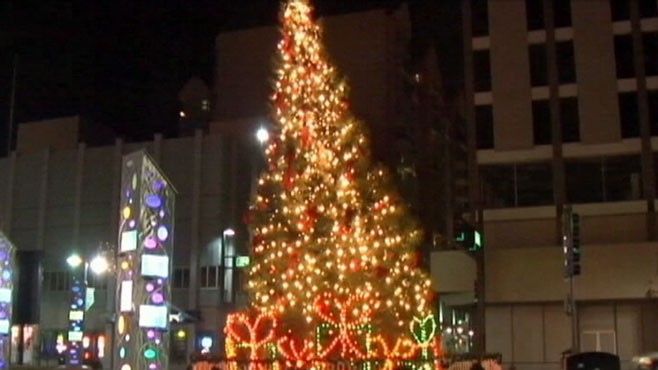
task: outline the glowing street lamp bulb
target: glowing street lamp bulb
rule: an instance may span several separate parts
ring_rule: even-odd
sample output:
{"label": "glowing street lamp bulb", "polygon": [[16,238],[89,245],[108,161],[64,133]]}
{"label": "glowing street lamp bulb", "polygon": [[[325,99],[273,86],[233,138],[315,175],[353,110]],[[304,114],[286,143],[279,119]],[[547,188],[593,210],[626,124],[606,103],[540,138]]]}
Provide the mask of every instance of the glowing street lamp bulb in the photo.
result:
{"label": "glowing street lamp bulb", "polygon": [[109,267],[109,266],[108,262],[106,258],[101,256],[96,256],[91,260],[90,265],[89,265],[92,271],[96,274],[101,274],[107,271]]}
{"label": "glowing street lamp bulb", "polygon": [[257,130],[256,135],[257,140],[262,144],[268,141],[269,139],[269,132],[264,128],[262,127]]}
{"label": "glowing street lamp bulb", "polygon": [[229,228],[229,229],[224,230],[223,234],[225,235],[223,236],[233,236],[235,235],[235,231],[233,229]]}
{"label": "glowing street lamp bulb", "polygon": [[66,261],[69,265],[70,266],[75,268],[81,265],[83,261],[81,257],[77,254],[73,254],[67,258]]}

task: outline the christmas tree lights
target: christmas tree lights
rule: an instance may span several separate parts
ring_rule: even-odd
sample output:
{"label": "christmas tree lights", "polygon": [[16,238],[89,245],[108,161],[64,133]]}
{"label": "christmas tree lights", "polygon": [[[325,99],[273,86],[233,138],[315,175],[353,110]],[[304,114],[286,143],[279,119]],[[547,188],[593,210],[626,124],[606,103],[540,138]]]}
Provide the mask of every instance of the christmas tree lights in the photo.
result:
{"label": "christmas tree lights", "polygon": [[[249,213],[253,234],[253,248],[248,287],[253,310],[250,314],[238,313],[229,316],[226,328],[228,349],[232,355],[239,356],[239,343],[251,348],[250,360],[273,356],[262,351],[266,342],[276,342],[278,356],[297,363],[331,358],[349,360],[370,359],[376,357],[406,359],[420,358],[429,359],[437,355],[432,306],[433,293],[429,277],[416,266],[416,251],[421,235],[384,169],[372,164],[365,127],[349,111],[347,101],[347,84],[330,63],[321,42],[321,27],[313,20],[308,0],[289,0],[281,7],[282,37],[278,45],[278,65],[271,102],[276,129],[266,150],[267,168],[259,180],[256,195]],[[277,323],[258,335],[260,320]],[[238,333],[238,327],[247,325],[249,334]],[[257,320],[249,324],[249,314]]]}

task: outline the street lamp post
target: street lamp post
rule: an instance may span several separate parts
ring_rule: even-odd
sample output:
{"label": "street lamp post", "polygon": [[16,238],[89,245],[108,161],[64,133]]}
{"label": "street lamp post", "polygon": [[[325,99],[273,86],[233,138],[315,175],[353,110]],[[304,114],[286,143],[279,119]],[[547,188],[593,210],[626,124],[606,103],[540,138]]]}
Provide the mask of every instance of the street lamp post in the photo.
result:
{"label": "street lamp post", "polygon": [[68,344],[66,360],[66,364],[70,366],[81,366],[83,361],[82,350],[82,344],[84,329],[84,317],[86,301],[86,286],[87,288],[86,277],[87,265],[83,259],[77,254],[73,254],[65,260],[72,269],[71,278],[71,289],[70,287],[71,298],[70,307],[68,315],[69,327],[67,338],[68,338]]}
{"label": "street lamp post", "polygon": [[66,364],[70,366],[81,366],[83,363],[83,353],[82,343],[84,335],[85,325],[85,312],[87,308],[87,299],[88,283],[87,279],[89,268],[95,274],[100,275],[109,269],[109,264],[107,260],[104,256],[96,256],[88,262],[75,252],[66,259],[67,264],[72,268],[71,278],[71,299],[68,317],[69,323],[67,356],[66,357]]}
{"label": "street lamp post", "polygon": [[222,245],[220,251],[220,263],[221,271],[219,284],[220,294],[220,305],[227,302],[226,291],[226,280],[227,268],[228,267],[227,261],[231,261],[231,265],[233,264],[232,262],[233,256],[228,256],[227,254],[228,238],[235,236],[235,232],[232,228],[228,228],[223,231],[222,236]]}

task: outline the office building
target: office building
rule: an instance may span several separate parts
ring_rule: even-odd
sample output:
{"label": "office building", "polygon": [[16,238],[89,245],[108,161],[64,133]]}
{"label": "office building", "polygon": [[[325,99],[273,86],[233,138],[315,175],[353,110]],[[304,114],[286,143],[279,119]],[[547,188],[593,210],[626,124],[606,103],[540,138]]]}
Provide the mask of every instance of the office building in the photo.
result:
{"label": "office building", "polygon": [[475,160],[469,170],[470,200],[475,206],[469,217],[482,227],[485,246],[483,259],[486,351],[501,353],[505,363],[520,369],[552,369],[559,365],[562,352],[572,347],[572,318],[564,312],[569,286],[564,278],[563,211],[567,205],[580,216],[581,274],[575,277],[575,336],[579,351],[604,351],[618,354],[624,362],[639,353],[657,349],[658,303],[655,299],[658,282],[658,251],[656,213],[656,167],[658,144],[658,13],[655,1],[576,1],[562,0],[526,1],[462,1],[464,56],[464,115],[469,131],[469,153]]}

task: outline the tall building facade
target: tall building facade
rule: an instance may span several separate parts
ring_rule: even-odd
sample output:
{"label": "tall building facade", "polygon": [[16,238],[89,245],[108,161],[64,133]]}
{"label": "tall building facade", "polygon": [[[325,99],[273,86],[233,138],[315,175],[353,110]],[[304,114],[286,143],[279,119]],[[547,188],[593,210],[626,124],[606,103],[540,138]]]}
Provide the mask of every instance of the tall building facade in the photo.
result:
{"label": "tall building facade", "polygon": [[[475,159],[469,169],[470,201],[474,206],[468,217],[481,227],[484,237],[482,301],[484,305],[486,351],[502,353],[503,361],[520,369],[546,369],[558,367],[562,352],[568,349],[613,352],[627,362],[633,355],[658,348],[658,338],[654,329],[658,323],[658,251],[656,213],[656,168],[658,157],[658,13],[656,1],[577,1],[561,0],[525,1],[461,0],[464,42],[464,115],[469,134],[469,155]],[[569,205],[581,217],[582,273],[575,278],[575,320],[564,311],[569,285],[564,279],[564,255],[562,245],[562,212]]]}

